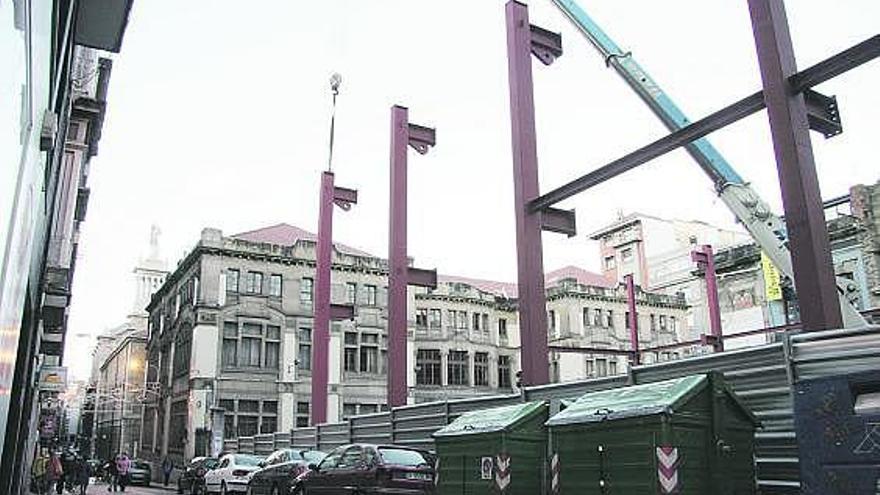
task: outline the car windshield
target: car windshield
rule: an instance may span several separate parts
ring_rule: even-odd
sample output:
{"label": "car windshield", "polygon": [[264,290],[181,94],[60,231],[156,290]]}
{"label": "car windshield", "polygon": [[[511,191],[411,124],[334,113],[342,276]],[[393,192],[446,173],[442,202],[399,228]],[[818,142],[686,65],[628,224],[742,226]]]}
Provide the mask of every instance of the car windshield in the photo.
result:
{"label": "car windshield", "polygon": [[144,462],[138,461],[136,461],[132,463],[133,467],[137,469],[142,469],[146,470],[150,468],[148,464]]}
{"label": "car windshield", "polygon": [[212,459],[205,459],[203,463],[201,464],[207,469],[212,469],[218,464],[218,460],[216,459],[210,458]]}
{"label": "car windshield", "polygon": [[326,453],[320,451],[312,450],[307,451],[301,451],[299,454],[303,459],[310,463],[318,464],[326,457]]}
{"label": "car windshield", "polygon": [[234,455],[234,464],[241,466],[257,466],[259,462],[262,458],[256,456],[248,455]]}
{"label": "car windshield", "polygon": [[378,451],[382,459],[385,464],[408,466],[417,466],[429,464],[425,456],[420,451],[398,448],[379,447]]}

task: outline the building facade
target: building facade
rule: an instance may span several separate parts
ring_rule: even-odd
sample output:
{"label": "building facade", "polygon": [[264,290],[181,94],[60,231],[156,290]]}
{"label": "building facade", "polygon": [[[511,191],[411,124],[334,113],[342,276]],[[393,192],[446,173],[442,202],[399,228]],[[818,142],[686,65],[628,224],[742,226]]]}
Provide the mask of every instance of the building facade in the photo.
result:
{"label": "building facade", "polygon": [[[7,166],[0,168],[0,323],[0,348],[4,349],[0,360],[0,481],[0,495],[22,491],[30,478],[25,471],[35,450],[40,411],[54,399],[53,393],[44,394],[43,402],[32,378],[41,366],[61,365],[79,224],[84,219],[89,193],[87,182],[89,161],[96,153],[104,116],[111,60],[100,56],[96,50],[119,51],[132,0],[67,0],[45,1],[20,0],[0,3],[0,151]],[[43,442],[54,441],[45,434]]]}
{"label": "building facade", "polygon": [[[309,425],[316,236],[296,227],[283,224],[227,237],[215,229],[204,229],[200,240],[154,295],[149,305],[146,381],[159,387],[145,404],[141,444],[144,457],[188,459],[208,452],[213,421],[222,413],[225,438],[288,430]],[[514,392],[519,365],[519,342],[515,284],[440,275],[437,289],[410,288],[408,300],[408,381],[410,402]],[[332,322],[330,336],[328,422],[386,409],[387,325],[387,261],[338,242],[333,249],[331,303],[355,305],[355,320]],[[549,314],[554,341],[569,347],[587,344],[600,348],[596,356],[560,351],[554,361],[554,378],[564,380],[625,372],[624,357],[607,358],[601,349],[628,350],[623,287],[600,276],[572,266],[548,274]],[[644,346],[676,339],[687,308],[678,299],[661,295],[651,299],[640,292],[639,305],[645,327]],[[663,331],[649,329],[655,313]],[[601,319],[592,324],[593,311],[601,311]]]}
{"label": "building facade", "polygon": [[139,450],[141,438],[141,423],[143,416],[143,406],[149,394],[156,394],[156,389],[144,380],[146,360],[146,336],[138,331],[121,338],[114,349],[101,365],[94,395],[95,406],[94,419],[94,455],[99,459],[110,459],[122,451],[131,455]]}

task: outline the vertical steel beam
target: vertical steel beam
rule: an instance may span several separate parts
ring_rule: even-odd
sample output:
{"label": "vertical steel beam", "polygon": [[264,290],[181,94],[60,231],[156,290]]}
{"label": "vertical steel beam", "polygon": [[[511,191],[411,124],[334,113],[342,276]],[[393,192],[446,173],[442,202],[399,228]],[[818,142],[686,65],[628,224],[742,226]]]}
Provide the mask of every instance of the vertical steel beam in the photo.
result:
{"label": "vertical steel beam", "polygon": [[407,327],[407,285],[436,286],[436,273],[409,267],[407,249],[407,147],[411,146],[421,154],[427,153],[429,147],[435,145],[435,134],[433,129],[408,123],[408,108],[396,105],[391,110],[389,233],[388,345],[387,399],[390,407],[404,406],[407,401],[407,377],[408,365],[406,345]]}
{"label": "vertical steel beam", "polygon": [[691,253],[692,258],[704,272],[704,276],[706,285],[708,310],[709,314],[710,330],[711,334],[709,339],[703,339],[714,348],[715,352],[721,352],[724,350],[723,343],[720,309],[717,286],[717,279],[713,251],[711,245],[703,245],[700,249]]}
{"label": "vertical steel beam", "polygon": [[540,214],[527,212],[528,202],[539,196],[535,123],[531,58],[531,28],[529,23],[527,6],[512,0],[506,4],[508,67],[511,115],[515,214],[516,222],[518,302],[520,334],[522,379],[523,385],[539,385],[549,383],[549,366],[547,332],[546,299],[543,268],[542,225]]}
{"label": "vertical steel beam", "polygon": [[323,172],[321,178],[315,283],[313,345],[311,380],[311,424],[315,425],[326,422],[328,397],[330,302],[333,204],[334,194],[334,174],[330,172]]}
{"label": "vertical steel beam", "polygon": [[626,274],[624,280],[626,290],[628,313],[628,324],[630,332],[631,346],[631,361],[633,365],[639,365],[641,360],[638,327],[638,319],[634,279],[632,274]]}
{"label": "vertical steel beam", "polygon": [[407,248],[407,156],[408,134],[408,110],[400,106],[393,106],[391,110],[391,145],[390,156],[389,271],[388,310],[388,348],[387,399],[390,407],[405,405],[407,394],[407,364],[406,345],[407,323],[407,285],[408,271]]}
{"label": "vertical steel beam", "polygon": [[803,328],[807,331],[837,328],[842,327],[842,319],[820,191],[809,134],[807,111],[803,94],[795,92],[788,79],[797,71],[783,0],[748,0],[759,65],[764,88],[764,99],[767,107],[792,257],[796,290],[800,303]]}

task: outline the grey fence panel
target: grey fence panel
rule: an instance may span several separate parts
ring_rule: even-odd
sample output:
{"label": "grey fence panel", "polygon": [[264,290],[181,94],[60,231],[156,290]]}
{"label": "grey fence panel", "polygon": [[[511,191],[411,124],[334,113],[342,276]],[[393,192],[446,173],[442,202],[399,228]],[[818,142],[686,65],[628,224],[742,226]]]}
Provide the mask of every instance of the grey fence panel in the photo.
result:
{"label": "grey fence panel", "polygon": [[836,374],[880,369],[880,326],[853,330],[818,332],[803,334],[792,337],[792,358],[796,380],[806,379]]}
{"label": "grey fence panel", "polygon": [[291,432],[277,432],[273,434],[273,440],[274,450],[277,450],[291,447]]}
{"label": "grey fence panel", "polygon": [[349,419],[350,423],[351,439],[352,442],[374,443],[392,443],[392,429],[391,414],[387,412],[378,413],[353,417]]}
{"label": "grey fence panel", "polygon": [[335,423],[318,425],[317,433],[318,437],[318,450],[329,451],[337,447],[350,443],[350,433],[348,421],[341,423]]}
{"label": "grey fence panel", "polygon": [[245,454],[255,454],[255,446],[254,437],[238,437],[238,452]]}
{"label": "grey fence panel", "polygon": [[267,456],[275,450],[274,443],[274,434],[259,434],[254,437],[254,454],[262,456]]}
{"label": "grey fence panel", "polygon": [[238,453],[238,439],[236,438],[234,439],[224,439],[223,446],[223,451],[227,453]]}
{"label": "grey fence panel", "polygon": [[298,448],[307,448],[316,449],[318,445],[317,436],[317,429],[314,427],[305,427],[303,428],[296,428],[291,433],[291,446]]}
{"label": "grey fence panel", "polygon": [[394,408],[392,412],[393,442],[397,444],[432,450],[434,449],[431,434],[448,424],[448,402],[443,401]]}
{"label": "grey fence panel", "polygon": [[525,395],[527,401],[544,400],[575,399],[588,392],[598,391],[625,386],[629,384],[629,378],[625,375],[615,375],[617,376],[554,384],[531,387],[526,388]]}

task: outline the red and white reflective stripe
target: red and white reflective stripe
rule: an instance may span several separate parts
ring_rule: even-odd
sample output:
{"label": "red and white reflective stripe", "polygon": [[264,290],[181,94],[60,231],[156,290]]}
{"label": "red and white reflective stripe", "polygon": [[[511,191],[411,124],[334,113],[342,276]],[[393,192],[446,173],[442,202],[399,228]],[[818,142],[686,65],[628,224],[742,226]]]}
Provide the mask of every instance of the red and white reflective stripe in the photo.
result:
{"label": "red and white reflective stripe", "polygon": [[558,494],[559,488],[559,458],[558,453],[554,453],[551,458],[550,466],[551,468],[551,491],[554,495]]}
{"label": "red and white reflective stripe", "polygon": [[503,492],[509,485],[511,481],[510,465],[511,461],[510,456],[506,454],[500,454],[496,456],[495,477],[495,481],[499,492]]}
{"label": "red and white reflective stripe", "polygon": [[677,493],[679,486],[678,472],[679,460],[679,456],[678,449],[674,447],[657,447],[656,452],[658,463],[658,477],[661,493],[666,494]]}

